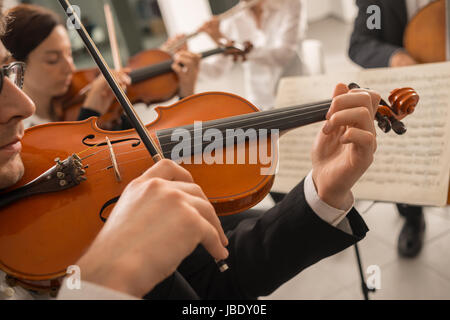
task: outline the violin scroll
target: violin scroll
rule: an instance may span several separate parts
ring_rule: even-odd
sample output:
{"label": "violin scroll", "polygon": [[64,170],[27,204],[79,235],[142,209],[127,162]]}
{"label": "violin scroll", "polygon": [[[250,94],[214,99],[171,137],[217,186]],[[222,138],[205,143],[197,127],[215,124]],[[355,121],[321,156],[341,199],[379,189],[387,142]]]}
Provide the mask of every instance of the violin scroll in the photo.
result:
{"label": "violin scroll", "polygon": [[[381,99],[375,118],[378,123],[378,125],[383,132],[387,133],[392,129],[396,134],[400,135],[404,134],[407,130],[404,124],[401,120],[407,116],[413,113],[419,101],[419,96],[415,90],[411,88],[400,88],[392,91],[389,97],[390,106],[385,100]],[[360,88],[357,84],[351,83],[348,89]]]}
{"label": "violin scroll", "polygon": [[417,104],[419,100],[419,97],[415,90],[411,88],[403,88],[399,89],[392,90],[390,97],[389,95],[389,100],[391,104],[393,109],[398,115],[398,120],[402,119],[408,115],[413,113]]}
{"label": "violin scroll", "polygon": [[413,88],[402,88],[400,89],[396,89],[391,92],[389,99],[391,106],[383,100],[380,101],[380,105],[377,111],[376,119],[378,120],[379,126],[385,133],[389,132],[391,128],[396,133],[399,135],[405,134],[406,130],[404,123],[400,121],[408,115],[414,112],[416,106],[419,100],[419,96]]}
{"label": "violin scroll", "polygon": [[224,54],[233,56],[233,59],[236,63],[241,57],[242,61],[246,61],[247,60],[247,56],[251,51],[253,49],[253,45],[250,41],[246,41],[242,44],[238,44],[233,41],[232,41],[222,46],[225,49]]}

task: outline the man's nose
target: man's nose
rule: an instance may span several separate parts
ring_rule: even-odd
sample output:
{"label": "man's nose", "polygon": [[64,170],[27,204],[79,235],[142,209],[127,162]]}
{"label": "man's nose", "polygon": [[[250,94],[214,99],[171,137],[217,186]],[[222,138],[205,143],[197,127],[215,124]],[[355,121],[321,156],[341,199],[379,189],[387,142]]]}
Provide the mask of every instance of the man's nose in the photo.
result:
{"label": "man's nose", "polygon": [[3,88],[0,94],[0,102],[1,116],[2,122],[7,122],[11,119],[15,117],[25,119],[33,115],[36,109],[34,102],[19,88],[15,84],[5,77],[4,79]]}

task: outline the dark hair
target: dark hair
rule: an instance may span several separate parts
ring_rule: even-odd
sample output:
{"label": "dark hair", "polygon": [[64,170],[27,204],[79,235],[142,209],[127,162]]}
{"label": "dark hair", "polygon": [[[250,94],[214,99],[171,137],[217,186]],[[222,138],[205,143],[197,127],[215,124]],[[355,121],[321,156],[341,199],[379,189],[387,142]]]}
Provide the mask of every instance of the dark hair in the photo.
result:
{"label": "dark hair", "polygon": [[0,36],[3,35],[4,31],[4,24],[5,24],[3,12],[3,0],[0,0]]}
{"label": "dark hair", "polygon": [[6,48],[12,55],[15,60],[20,61],[26,61],[30,53],[36,48],[48,37],[55,27],[62,24],[60,17],[55,13],[40,6],[28,4],[21,4],[12,8],[5,13],[6,19],[5,32],[0,38]]}

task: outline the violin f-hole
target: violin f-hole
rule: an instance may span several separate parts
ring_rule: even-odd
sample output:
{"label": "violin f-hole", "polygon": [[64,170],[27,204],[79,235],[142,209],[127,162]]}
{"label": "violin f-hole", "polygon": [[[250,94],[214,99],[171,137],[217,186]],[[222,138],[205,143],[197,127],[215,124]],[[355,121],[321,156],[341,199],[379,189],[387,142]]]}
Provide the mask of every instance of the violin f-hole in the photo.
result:
{"label": "violin f-hole", "polygon": [[100,220],[104,223],[106,223],[107,219],[108,218],[103,216],[103,215],[106,209],[110,206],[118,202],[120,196],[118,196],[109,200],[104,204],[100,210],[99,215]]}
{"label": "violin f-hole", "polygon": [[[90,143],[86,141],[95,139],[95,135],[89,134],[91,135],[88,135],[82,139],[82,143],[86,146],[91,147],[95,147],[95,146],[99,147],[103,146],[107,146],[108,144],[106,140],[104,142],[96,143]],[[109,140],[112,145],[119,143],[130,141],[136,141],[131,146],[134,148],[140,145],[141,144],[141,140],[137,138],[124,138],[126,139],[113,140]]]}

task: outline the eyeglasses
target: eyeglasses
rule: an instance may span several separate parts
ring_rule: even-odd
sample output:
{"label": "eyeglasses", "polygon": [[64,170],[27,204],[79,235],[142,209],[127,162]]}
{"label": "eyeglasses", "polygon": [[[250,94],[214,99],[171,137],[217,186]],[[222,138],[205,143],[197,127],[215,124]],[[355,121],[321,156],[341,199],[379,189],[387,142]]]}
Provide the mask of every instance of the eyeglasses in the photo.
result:
{"label": "eyeglasses", "polygon": [[5,77],[6,77],[19,88],[22,89],[26,64],[22,62],[14,62],[12,63],[7,65],[0,68],[1,75],[0,80],[0,93],[1,93],[3,86]]}

